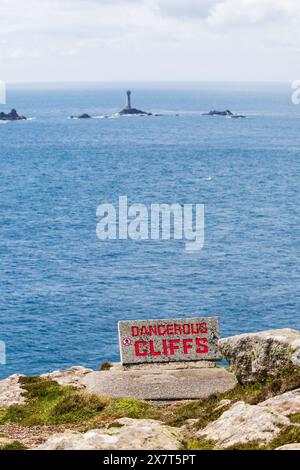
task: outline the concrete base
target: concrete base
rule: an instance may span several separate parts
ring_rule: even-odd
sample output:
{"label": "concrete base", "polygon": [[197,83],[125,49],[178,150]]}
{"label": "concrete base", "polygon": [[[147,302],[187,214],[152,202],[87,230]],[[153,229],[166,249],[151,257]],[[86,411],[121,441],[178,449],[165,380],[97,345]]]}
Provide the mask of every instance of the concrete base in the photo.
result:
{"label": "concrete base", "polygon": [[146,400],[172,401],[204,398],[216,393],[221,393],[232,389],[236,384],[236,380],[233,374],[221,368],[169,370],[125,371],[109,371],[93,372],[85,376],[82,383],[90,393],[117,398],[129,397]]}
{"label": "concrete base", "polygon": [[121,363],[116,363],[112,364],[110,371],[129,371],[140,370],[145,371],[149,370],[152,371],[169,370],[192,369],[196,369],[211,368],[216,367],[216,363],[213,361],[191,361],[187,362],[181,361],[182,362],[155,363],[133,364],[128,365],[124,365]]}

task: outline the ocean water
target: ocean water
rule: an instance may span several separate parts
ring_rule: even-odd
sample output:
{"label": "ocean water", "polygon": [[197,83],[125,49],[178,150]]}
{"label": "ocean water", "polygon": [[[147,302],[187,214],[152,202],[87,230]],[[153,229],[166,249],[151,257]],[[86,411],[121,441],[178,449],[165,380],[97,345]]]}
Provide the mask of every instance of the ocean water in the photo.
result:
{"label": "ocean water", "polygon": [[[8,87],[8,104],[0,110],[15,108],[33,120],[0,125],[0,198],[1,220],[0,243],[0,340],[6,341],[7,365],[0,365],[1,377],[17,372],[34,374],[78,364],[97,368],[102,361],[119,359],[117,332],[117,320],[177,317],[197,315],[220,316],[222,336],[273,328],[300,328],[300,208],[300,107],[292,104],[290,84],[131,84],[133,104],[139,108],[166,114],[160,117],[78,120],[69,120],[67,116],[87,112],[96,116],[109,115],[122,108],[127,84],[121,84]],[[99,241],[96,235],[96,207],[103,202],[117,204],[120,195],[127,195],[130,203],[204,203],[206,212],[204,249],[198,253],[186,253],[183,241]],[[245,113],[249,117],[239,120],[205,117],[200,114],[213,108]]]}

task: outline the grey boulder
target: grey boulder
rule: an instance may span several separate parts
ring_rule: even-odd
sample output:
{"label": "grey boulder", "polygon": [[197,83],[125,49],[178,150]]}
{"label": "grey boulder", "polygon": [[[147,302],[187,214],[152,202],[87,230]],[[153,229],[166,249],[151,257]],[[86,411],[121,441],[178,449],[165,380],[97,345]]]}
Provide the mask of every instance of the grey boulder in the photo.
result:
{"label": "grey boulder", "polygon": [[280,329],[276,330],[272,330],[256,333],[244,334],[223,339],[219,341],[219,348],[224,357],[230,364],[231,368],[241,383],[251,382],[269,377],[276,376],[280,369],[292,366],[300,366],[300,334],[297,330],[287,329]]}

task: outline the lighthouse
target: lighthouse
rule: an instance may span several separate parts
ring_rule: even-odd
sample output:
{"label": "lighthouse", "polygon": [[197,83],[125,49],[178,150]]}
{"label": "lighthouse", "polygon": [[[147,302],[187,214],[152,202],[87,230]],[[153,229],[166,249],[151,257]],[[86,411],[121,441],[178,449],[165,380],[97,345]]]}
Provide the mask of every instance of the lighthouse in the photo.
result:
{"label": "lighthouse", "polygon": [[129,90],[126,92],[127,96],[127,105],[126,107],[129,111],[131,108],[131,91]]}
{"label": "lighthouse", "polygon": [[118,113],[120,115],[146,115],[150,116],[153,114],[134,108],[132,108],[131,103],[131,91],[129,90],[126,91],[127,99],[127,104],[125,108]]}

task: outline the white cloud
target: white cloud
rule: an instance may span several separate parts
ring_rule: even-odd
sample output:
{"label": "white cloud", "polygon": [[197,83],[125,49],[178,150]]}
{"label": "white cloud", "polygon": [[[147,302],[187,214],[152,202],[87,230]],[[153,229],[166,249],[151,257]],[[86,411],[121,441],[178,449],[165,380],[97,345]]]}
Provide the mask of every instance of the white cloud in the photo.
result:
{"label": "white cloud", "polygon": [[[25,0],[0,0],[0,58],[6,77],[1,78],[11,80],[17,76],[19,80],[42,79],[56,80],[76,78],[81,79],[144,79],[207,79],[211,78],[236,79],[266,79],[270,77],[281,79],[295,78],[297,62],[293,55],[300,42],[300,0]],[[240,65],[240,72],[236,71],[235,63]]]}
{"label": "white cloud", "polygon": [[222,26],[222,25],[230,27],[237,26],[240,28],[247,26],[255,27],[266,26],[273,24],[285,24],[289,22],[293,23],[299,21],[300,17],[300,2],[297,0],[225,0],[214,3],[216,4],[208,18],[208,24],[216,26]]}
{"label": "white cloud", "polygon": [[206,18],[209,13],[216,3],[216,0],[158,0],[157,4],[162,14],[175,17],[183,19],[188,18],[188,19],[199,18]]}

